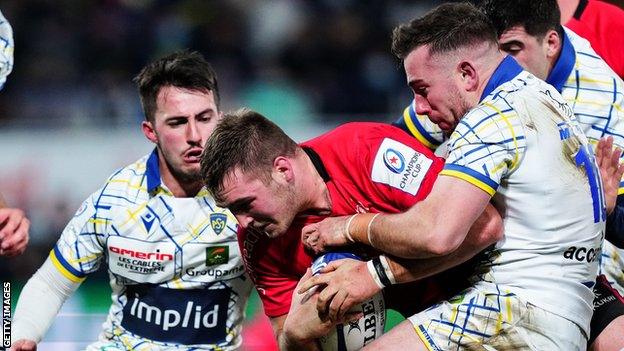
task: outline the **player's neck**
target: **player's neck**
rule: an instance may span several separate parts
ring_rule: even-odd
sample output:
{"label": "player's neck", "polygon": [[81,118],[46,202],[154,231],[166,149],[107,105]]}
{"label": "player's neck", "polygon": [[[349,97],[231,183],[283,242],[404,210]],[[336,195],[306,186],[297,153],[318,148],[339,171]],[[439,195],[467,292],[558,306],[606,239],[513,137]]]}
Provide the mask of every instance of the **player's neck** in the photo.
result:
{"label": "player's neck", "polygon": [[565,25],[573,16],[578,6],[580,1],[578,0],[557,0],[560,9],[561,15],[561,24]]}
{"label": "player's neck", "polygon": [[301,182],[298,183],[300,193],[303,195],[302,205],[300,209],[300,213],[323,215],[330,215],[332,207],[331,199],[325,182],[308,156],[302,151],[298,159],[301,169]]}

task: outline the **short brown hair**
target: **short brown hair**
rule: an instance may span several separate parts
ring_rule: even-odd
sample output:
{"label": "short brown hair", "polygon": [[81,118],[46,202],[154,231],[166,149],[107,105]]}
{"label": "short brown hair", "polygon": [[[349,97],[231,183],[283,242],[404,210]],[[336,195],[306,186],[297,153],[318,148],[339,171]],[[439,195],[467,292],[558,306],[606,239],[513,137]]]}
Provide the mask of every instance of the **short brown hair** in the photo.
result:
{"label": "short brown hair", "polygon": [[486,16],[473,5],[468,3],[446,3],[435,8],[422,17],[396,27],[393,31],[392,40],[392,53],[403,61],[415,48],[425,45],[430,45],[430,53],[434,54],[452,51],[468,46],[483,42],[489,42],[497,46],[497,36],[495,30]]}
{"label": "short brown hair", "polygon": [[291,138],[287,136],[281,128],[257,112],[247,109],[241,109],[234,112],[225,114],[207,141],[204,150],[201,161],[201,173],[204,183],[217,201],[222,200],[220,196],[224,179],[238,167],[243,173],[256,175],[267,184],[270,178],[270,170],[275,159],[279,156],[293,156],[299,147]]}
{"label": "short brown hair", "polygon": [[140,72],[133,80],[136,84],[138,88],[144,113],[146,120],[153,122],[155,113],[157,108],[157,100],[158,94],[161,88],[167,86],[172,86],[193,91],[198,91],[206,93],[210,91],[213,93],[215,103],[218,109],[220,100],[217,78],[216,74],[211,65],[206,61],[202,55],[197,52],[182,51],[178,51],[148,64]]}

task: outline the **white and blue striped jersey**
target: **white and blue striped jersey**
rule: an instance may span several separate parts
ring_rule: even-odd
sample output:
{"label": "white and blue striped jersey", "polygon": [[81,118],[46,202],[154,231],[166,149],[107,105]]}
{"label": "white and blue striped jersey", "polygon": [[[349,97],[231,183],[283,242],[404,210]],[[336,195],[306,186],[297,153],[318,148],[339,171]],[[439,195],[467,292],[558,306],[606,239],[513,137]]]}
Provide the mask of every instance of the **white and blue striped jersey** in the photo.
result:
{"label": "white and blue striped jersey", "polygon": [[112,304],[98,341],[88,349],[124,349],[133,350],[156,349],[189,349],[234,350],[242,344],[241,329],[245,307],[252,285],[245,273],[236,236],[237,222],[230,212],[217,206],[209,193],[203,188],[194,198],[176,198],[161,181],[158,165],[158,155],[156,149],[151,154],[114,173],[103,186],[86,200],[67,226],[50,254],[50,258],[59,271],[70,280],[80,282],[93,272],[104,262],[108,269],[112,291]]}
{"label": "white and blue striped jersey", "polygon": [[[557,89],[571,107],[581,128],[593,146],[601,137],[612,136],[615,145],[624,150],[624,81],[595,52],[588,41],[565,27],[565,34],[562,39],[562,50],[546,81]],[[427,116],[417,114],[414,100],[394,124],[395,124],[414,136],[433,150],[446,139],[439,127],[429,120]],[[600,267],[601,273],[606,275],[609,281],[620,293],[624,295],[624,251],[606,241],[603,246],[603,251]],[[618,195],[624,194],[624,182],[621,181]]]}
{"label": "white and blue striped jersey", "polygon": [[7,19],[3,15],[0,11],[0,88],[1,90],[6,81],[7,77],[11,72],[13,67],[13,62],[14,44],[12,27],[11,26]]}
{"label": "white and blue striped jersey", "polygon": [[511,56],[507,56],[490,79],[479,104],[462,118],[449,138],[447,162],[440,175],[456,177],[469,182],[493,196],[493,204],[503,216],[504,237],[489,254],[487,259],[480,267],[476,280],[494,283],[503,291],[510,291],[526,301],[574,322],[588,333],[592,310],[593,293],[591,289],[595,282],[606,217],[601,179],[590,146],[575,120],[571,109],[555,89],[522,69]]}

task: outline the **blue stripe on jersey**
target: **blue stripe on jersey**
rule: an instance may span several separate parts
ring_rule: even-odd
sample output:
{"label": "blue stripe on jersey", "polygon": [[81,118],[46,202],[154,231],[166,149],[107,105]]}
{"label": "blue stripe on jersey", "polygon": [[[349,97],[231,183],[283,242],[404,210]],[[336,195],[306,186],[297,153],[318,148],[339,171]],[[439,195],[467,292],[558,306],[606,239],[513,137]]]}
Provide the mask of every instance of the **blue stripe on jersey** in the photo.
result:
{"label": "blue stripe on jersey", "polygon": [[523,71],[522,67],[521,67],[511,55],[507,55],[501,62],[498,66],[489,80],[480,98],[479,102],[483,101],[488,95],[501,85],[509,81],[515,77]]}
{"label": "blue stripe on jersey", "polygon": [[560,92],[571,73],[574,67],[574,64],[576,60],[576,53],[566,33],[562,37],[562,47],[560,55],[545,81],[553,86]]}
{"label": "blue stripe on jersey", "polygon": [[579,50],[578,54],[589,57],[600,60],[603,60],[599,57],[585,52],[580,52]]}
{"label": "blue stripe on jersey", "polygon": [[79,278],[82,278],[86,276],[85,274],[77,270],[67,262],[58,248],[56,244],[53,249],[54,251],[55,256],[60,264],[69,272],[75,276]]}

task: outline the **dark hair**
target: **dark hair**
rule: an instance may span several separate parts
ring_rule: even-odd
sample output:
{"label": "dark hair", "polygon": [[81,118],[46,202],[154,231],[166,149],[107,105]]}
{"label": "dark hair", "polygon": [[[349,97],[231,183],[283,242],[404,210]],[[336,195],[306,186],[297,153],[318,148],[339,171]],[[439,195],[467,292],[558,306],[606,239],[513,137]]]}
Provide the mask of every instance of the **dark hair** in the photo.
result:
{"label": "dark hair", "polygon": [[299,147],[291,138],[287,136],[281,128],[257,112],[245,108],[231,113],[227,113],[218,124],[207,141],[204,150],[201,161],[201,174],[205,184],[217,201],[221,200],[220,196],[224,179],[233,172],[235,168],[239,168],[243,173],[258,176],[263,182],[268,183],[270,179],[270,171],[276,156],[293,156]]}
{"label": "dark hair", "polygon": [[497,36],[492,26],[484,14],[473,5],[468,3],[446,3],[435,8],[422,17],[396,27],[393,31],[392,40],[392,52],[401,60],[405,59],[411,51],[420,46],[429,45],[431,54],[453,51],[460,48],[483,42],[489,42],[497,46]]}
{"label": "dark hair", "polygon": [[557,30],[561,36],[562,28],[560,24],[560,11],[556,0],[484,0],[479,3],[479,7],[486,15],[494,26],[498,36],[510,28],[521,25],[530,36],[543,36],[550,30]]}
{"label": "dark hair", "polygon": [[219,93],[216,73],[208,62],[197,52],[179,51],[147,64],[133,80],[137,84],[145,117],[149,121],[153,121],[155,115],[158,94],[161,88],[167,86],[172,86],[189,90],[205,92],[212,91],[217,109],[219,106]]}

